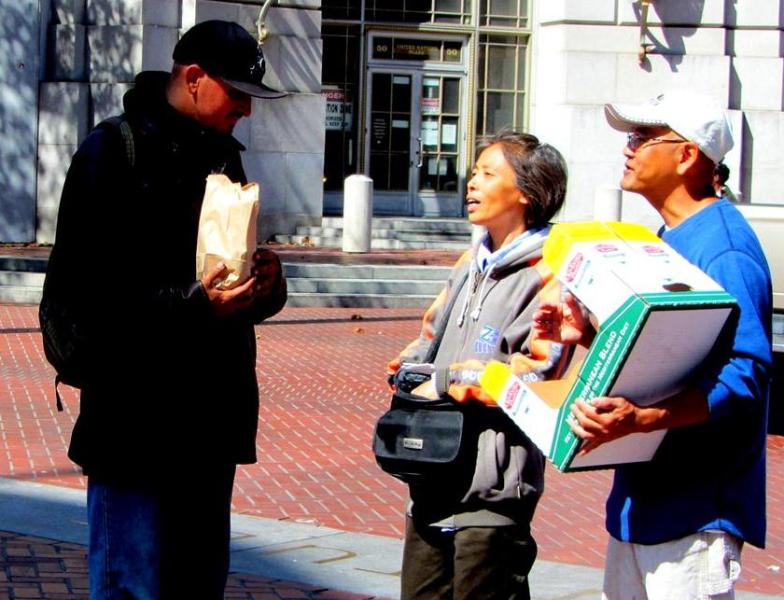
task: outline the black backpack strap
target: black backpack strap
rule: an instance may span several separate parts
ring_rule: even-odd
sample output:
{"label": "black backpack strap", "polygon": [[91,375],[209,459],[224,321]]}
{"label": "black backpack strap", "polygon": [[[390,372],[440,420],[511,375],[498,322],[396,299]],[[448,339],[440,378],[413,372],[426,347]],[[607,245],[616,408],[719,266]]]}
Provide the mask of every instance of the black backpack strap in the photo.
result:
{"label": "black backpack strap", "polygon": [[[389,377],[389,383],[405,396],[416,401],[422,399],[408,394],[420,384],[429,379],[433,375],[432,371],[419,371],[415,365],[410,368],[401,368]],[[443,316],[426,355],[421,364],[433,363],[445,333],[455,304],[460,292],[468,278],[470,270],[464,274],[458,281],[444,311]]]}
{"label": "black backpack strap", "polygon": [[58,412],[63,412],[64,408],[61,396],[59,392],[59,385],[61,382],[61,377],[58,373],[55,378],[55,386],[56,406]]}
{"label": "black backpack strap", "polygon": [[113,128],[119,130],[123,140],[125,152],[130,169],[133,169],[135,165],[135,143],[132,128],[126,119],[122,116],[113,116],[99,123],[95,128]]}
{"label": "black backpack strap", "polygon": [[443,317],[425,358],[423,362],[430,363],[434,361],[444,335],[453,309],[460,292],[468,278],[470,268],[461,278],[455,286],[455,291],[450,300],[445,310]]}
{"label": "black backpack strap", "polygon": [[[446,308],[427,353],[421,364],[433,363],[442,340],[452,312],[458,296],[468,277],[468,271],[458,281],[455,290],[446,306]],[[388,383],[404,393],[408,393],[418,385],[429,379],[432,375],[432,371],[418,371],[416,365],[409,368],[401,368],[393,374],[389,376]]]}

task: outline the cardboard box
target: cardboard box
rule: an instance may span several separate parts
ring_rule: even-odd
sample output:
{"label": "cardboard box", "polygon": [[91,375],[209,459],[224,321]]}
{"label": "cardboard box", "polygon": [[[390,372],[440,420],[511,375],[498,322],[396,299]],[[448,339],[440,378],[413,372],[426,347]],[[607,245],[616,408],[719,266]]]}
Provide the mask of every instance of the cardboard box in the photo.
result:
{"label": "cardboard box", "polygon": [[544,258],[566,288],[586,306],[598,322],[597,334],[585,357],[577,361],[564,379],[526,384],[512,374],[506,365],[496,362],[489,364],[481,379],[482,386],[512,419],[562,472],[609,467],[624,463],[646,461],[652,458],[666,431],[637,433],[606,443],[584,456],[576,457],[580,442],[569,428],[570,408],[577,397],[587,401],[599,396],[623,396],[643,405],[650,405],[674,394],[682,387],[684,379],[706,358],[736,302],[717,284],[642,226],[628,224],[592,222],[556,225],[550,234],[544,248]]}

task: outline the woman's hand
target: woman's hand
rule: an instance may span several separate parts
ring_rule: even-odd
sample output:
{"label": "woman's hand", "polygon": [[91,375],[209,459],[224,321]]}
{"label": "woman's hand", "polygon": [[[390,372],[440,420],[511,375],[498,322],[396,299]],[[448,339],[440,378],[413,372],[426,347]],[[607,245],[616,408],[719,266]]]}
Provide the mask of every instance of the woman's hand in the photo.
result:
{"label": "woman's hand", "polygon": [[586,347],[590,346],[596,331],[589,321],[587,309],[571,294],[567,292],[563,296],[563,302],[557,303],[544,300],[533,316],[533,334],[535,339],[542,339],[567,344],[580,344]]}

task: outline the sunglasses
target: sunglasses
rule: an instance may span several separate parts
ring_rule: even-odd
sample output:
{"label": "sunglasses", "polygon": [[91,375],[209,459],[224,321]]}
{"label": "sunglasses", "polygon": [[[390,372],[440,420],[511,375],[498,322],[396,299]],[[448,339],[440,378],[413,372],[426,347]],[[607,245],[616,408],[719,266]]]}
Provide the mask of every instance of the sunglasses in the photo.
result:
{"label": "sunglasses", "polygon": [[653,145],[663,143],[683,143],[688,140],[682,139],[672,139],[656,137],[646,137],[636,132],[631,132],[627,134],[627,146],[631,151],[635,152],[644,146],[649,145]]}

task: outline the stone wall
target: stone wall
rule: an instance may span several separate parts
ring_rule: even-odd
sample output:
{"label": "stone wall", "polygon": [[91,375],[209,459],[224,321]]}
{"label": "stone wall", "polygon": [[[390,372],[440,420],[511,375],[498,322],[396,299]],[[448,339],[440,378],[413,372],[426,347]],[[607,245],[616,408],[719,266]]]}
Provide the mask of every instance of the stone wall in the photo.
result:
{"label": "stone wall", "polygon": [[[782,2],[778,0],[739,2],[732,0],[654,0],[649,8],[647,41],[651,44],[646,60],[639,64],[640,14],[639,2],[628,0],[550,0],[536,3],[532,76],[532,130],[561,149],[570,163],[570,186],[564,218],[571,220],[588,218],[592,214],[594,191],[601,186],[617,185],[622,173],[624,135],[609,128],[603,116],[604,102],[639,102],[669,89],[684,88],[711,93],[729,109],[735,129],[736,146],[726,161],[731,170],[730,187],[741,191],[747,202],[784,204],[784,190],[776,176],[784,158],[784,140],[782,32]],[[640,196],[624,193],[623,203],[624,219],[640,220],[655,227],[659,218]]]}
{"label": "stone wall", "polygon": [[[27,77],[27,87],[15,83],[13,87],[26,97],[19,105],[16,138],[30,141],[17,152],[27,157],[26,172],[21,163],[15,172],[20,194],[12,209],[4,208],[0,215],[0,241],[52,243],[61,188],[72,154],[95,123],[122,111],[122,97],[140,70],[170,70],[172,50],[181,32],[195,23],[214,18],[234,20],[253,32],[262,1],[240,3],[200,0],[51,0],[52,10],[45,14],[28,8],[27,13],[44,16],[27,25],[33,35],[42,27],[47,50],[39,87],[37,74]],[[319,0],[279,0],[267,13],[267,27],[271,34],[264,46],[268,66],[266,84],[291,93],[285,99],[253,101],[253,115],[239,124],[234,134],[248,148],[242,157],[249,178],[260,182],[262,190],[259,236],[262,242],[274,233],[291,233],[298,226],[321,223],[324,131],[324,102],[320,95],[321,53]],[[29,107],[39,105],[38,115]],[[15,73],[7,67],[1,73]]]}
{"label": "stone wall", "polygon": [[0,241],[19,242],[31,241],[35,235],[36,153],[38,87],[40,64],[38,53],[41,16],[37,1],[28,0],[0,3],[0,194]]}

